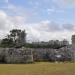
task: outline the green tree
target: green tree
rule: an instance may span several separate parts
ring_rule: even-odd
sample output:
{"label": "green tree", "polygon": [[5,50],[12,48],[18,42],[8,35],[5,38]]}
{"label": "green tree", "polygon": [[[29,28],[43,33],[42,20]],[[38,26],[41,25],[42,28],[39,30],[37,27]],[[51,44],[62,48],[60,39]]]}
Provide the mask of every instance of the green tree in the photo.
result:
{"label": "green tree", "polygon": [[2,38],[1,45],[1,46],[6,47],[11,47],[11,46],[15,47],[19,46],[23,46],[25,43],[26,37],[25,39],[26,35],[25,31],[23,31],[19,29],[14,29],[10,31],[9,35],[7,35],[3,40]]}
{"label": "green tree", "polygon": [[13,38],[13,41],[16,42],[16,39],[21,31],[22,30],[14,29],[10,31],[10,37]]}
{"label": "green tree", "polygon": [[12,39],[4,38],[6,39],[2,39],[1,44],[2,47],[12,47],[13,45],[13,39]]}

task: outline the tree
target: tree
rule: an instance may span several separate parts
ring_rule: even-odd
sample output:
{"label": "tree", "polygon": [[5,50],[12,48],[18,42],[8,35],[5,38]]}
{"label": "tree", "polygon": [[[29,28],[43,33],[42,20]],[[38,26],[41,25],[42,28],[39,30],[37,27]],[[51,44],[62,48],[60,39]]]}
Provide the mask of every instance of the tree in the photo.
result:
{"label": "tree", "polygon": [[12,39],[13,37],[13,41],[16,46],[23,46],[24,45],[26,41],[25,42],[26,38],[26,35],[25,30],[23,31],[19,29],[14,29],[10,31],[10,35]]}
{"label": "tree", "polygon": [[10,39],[6,38],[1,41],[1,46],[4,47],[12,47],[13,45],[13,39]]}
{"label": "tree", "polygon": [[13,37],[13,40],[15,43],[18,36],[21,31],[22,30],[14,29],[10,31],[10,35],[12,39]]}
{"label": "tree", "polygon": [[11,46],[15,47],[19,47],[17,46],[21,47],[26,43],[25,39],[26,41],[26,35],[25,30],[23,31],[19,29],[14,29],[10,31],[9,35],[7,35],[3,40],[2,38],[1,45],[2,46],[7,47],[11,47]]}

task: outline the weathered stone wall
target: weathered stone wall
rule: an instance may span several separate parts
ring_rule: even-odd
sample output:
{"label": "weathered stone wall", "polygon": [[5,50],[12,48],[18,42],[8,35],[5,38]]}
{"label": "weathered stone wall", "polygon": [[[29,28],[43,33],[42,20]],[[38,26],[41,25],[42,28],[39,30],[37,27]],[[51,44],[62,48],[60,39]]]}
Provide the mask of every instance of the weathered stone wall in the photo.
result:
{"label": "weathered stone wall", "polygon": [[[4,60],[5,63],[29,63],[33,62],[33,55],[31,50],[20,49],[19,47],[19,49],[15,48],[8,48],[4,49],[0,49],[0,54],[1,52],[0,56],[1,54],[1,59],[0,57],[1,61]],[[2,59],[2,58],[3,58],[4,59]]]}
{"label": "weathered stone wall", "polygon": [[75,48],[72,44],[71,46],[67,46],[60,49],[53,49],[45,48],[47,49],[43,48],[45,49],[41,48],[36,48],[38,49],[34,48],[0,48],[0,62],[9,63],[30,63],[36,61],[71,61],[75,60]]}
{"label": "weathered stone wall", "polygon": [[75,44],[70,44],[72,45],[69,45],[60,49],[62,50],[61,53],[63,51],[66,57],[68,57],[72,59],[72,61],[75,61]]}
{"label": "weathered stone wall", "polygon": [[34,54],[33,52],[33,58],[35,61],[39,61],[43,60],[46,61],[44,60],[51,61],[73,61],[74,59],[74,53],[75,52],[71,51],[72,50],[65,47],[64,47],[60,49],[48,49],[50,48],[46,49],[48,48],[44,49],[35,49],[33,50]]}

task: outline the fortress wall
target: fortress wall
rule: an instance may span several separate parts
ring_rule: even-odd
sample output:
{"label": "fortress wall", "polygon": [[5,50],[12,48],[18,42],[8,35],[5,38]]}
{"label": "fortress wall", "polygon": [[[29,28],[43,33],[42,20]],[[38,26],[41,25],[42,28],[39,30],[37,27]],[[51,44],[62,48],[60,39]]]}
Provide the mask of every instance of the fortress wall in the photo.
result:
{"label": "fortress wall", "polygon": [[71,46],[70,48],[66,47],[64,47],[60,49],[55,49],[43,48],[45,49],[41,48],[36,48],[38,49],[34,48],[0,48],[0,61],[4,61],[6,63],[30,63],[36,61],[68,61],[75,60],[75,56],[74,58],[75,54],[74,55],[75,51],[75,50],[70,50],[74,47]]}

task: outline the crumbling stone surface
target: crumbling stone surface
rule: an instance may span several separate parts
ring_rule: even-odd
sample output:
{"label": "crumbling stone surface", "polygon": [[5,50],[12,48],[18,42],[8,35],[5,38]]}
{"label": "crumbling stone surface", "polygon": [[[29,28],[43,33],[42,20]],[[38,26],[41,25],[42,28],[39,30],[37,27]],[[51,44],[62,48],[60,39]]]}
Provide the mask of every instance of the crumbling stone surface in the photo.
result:
{"label": "crumbling stone surface", "polygon": [[43,48],[45,49],[41,48],[36,48],[38,49],[34,48],[0,48],[0,62],[9,63],[31,63],[35,61],[75,61],[75,45],[70,45],[65,47],[64,47],[60,49],[55,49]]}

